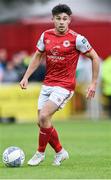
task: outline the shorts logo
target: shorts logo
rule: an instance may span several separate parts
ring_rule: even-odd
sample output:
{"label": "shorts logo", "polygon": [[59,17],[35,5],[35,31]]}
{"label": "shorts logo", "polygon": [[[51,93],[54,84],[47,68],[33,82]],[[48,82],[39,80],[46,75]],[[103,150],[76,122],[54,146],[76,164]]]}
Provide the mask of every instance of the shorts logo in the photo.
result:
{"label": "shorts logo", "polygon": [[58,100],[56,101],[61,102],[61,99],[59,98],[56,99]]}
{"label": "shorts logo", "polygon": [[64,48],[65,47],[69,47],[70,45],[70,41],[69,40],[65,40],[63,43]]}

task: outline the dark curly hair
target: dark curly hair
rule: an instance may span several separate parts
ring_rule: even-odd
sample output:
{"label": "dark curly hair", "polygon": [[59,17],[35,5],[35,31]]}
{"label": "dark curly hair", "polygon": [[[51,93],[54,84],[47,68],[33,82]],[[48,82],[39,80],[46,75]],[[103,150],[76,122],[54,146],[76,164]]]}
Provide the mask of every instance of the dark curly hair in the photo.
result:
{"label": "dark curly hair", "polygon": [[56,6],[52,9],[52,14],[53,16],[57,15],[61,13],[65,13],[70,16],[72,13],[71,9],[70,8],[70,7],[65,4],[60,4]]}

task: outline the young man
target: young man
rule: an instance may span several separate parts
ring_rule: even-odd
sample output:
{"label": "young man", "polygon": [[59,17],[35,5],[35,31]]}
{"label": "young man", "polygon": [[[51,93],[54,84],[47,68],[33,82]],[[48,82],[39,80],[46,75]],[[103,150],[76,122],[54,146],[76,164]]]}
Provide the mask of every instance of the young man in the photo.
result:
{"label": "young man", "polygon": [[98,62],[99,57],[95,51],[88,42],[87,39],[68,28],[71,20],[71,14],[72,14],[71,10],[67,5],[63,4],[59,4],[52,9],[53,20],[55,28],[47,30],[48,31],[43,32],[37,44],[37,49],[27,70],[23,78],[20,83],[21,89],[26,89],[28,84],[28,79],[34,71],[38,68],[40,64],[41,58],[44,52],[46,53],[46,67],[47,69],[41,92],[39,97],[38,104],[38,124],[40,128],[39,137],[39,146],[37,151],[33,157],[29,160],[28,164],[33,166],[40,164],[44,160],[45,156],[45,150],[48,143],[52,146],[56,153],[56,155],[53,164],[59,166],[62,161],[69,158],[68,152],[63,148],[58,137],[58,134],[56,130],[52,125],[51,120],[54,113],[58,110],[64,107],[67,102],[72,96],[74,91],[75,85],[75,80],[76,68],[78,60],[79,54],[83,53],[92,60],[92,81],[87,91],[86,98],[91,99],[95,94],[96,87],[99,69],[99,60]]}

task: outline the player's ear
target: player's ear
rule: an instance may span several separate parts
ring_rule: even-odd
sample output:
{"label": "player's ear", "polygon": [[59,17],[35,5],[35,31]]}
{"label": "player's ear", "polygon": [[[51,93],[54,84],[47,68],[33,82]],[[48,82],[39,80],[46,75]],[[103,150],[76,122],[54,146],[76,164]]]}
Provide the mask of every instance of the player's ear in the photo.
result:
{"label": "player's ear", "polygon": [[54,16],[52,16],[51,20],[53,21],[54,20]]}

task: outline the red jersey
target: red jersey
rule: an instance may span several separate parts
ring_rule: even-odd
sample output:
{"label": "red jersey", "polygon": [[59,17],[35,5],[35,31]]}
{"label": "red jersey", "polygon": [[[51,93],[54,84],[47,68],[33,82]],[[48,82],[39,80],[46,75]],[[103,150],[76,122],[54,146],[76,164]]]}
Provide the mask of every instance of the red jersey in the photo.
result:
{"label": "red jersey", "polygon": [[76,81],[76,77],[75,79],[76,73],[76,69],[79,56],[80,52],[85,53],[91,50],[91,47],[86,38],[83,37],[85,36],[82,36],[69,29],[66,33],[65,35],[57,35],[55,31],[55,29],[51,29],[42,33],[42,34],[37,44],[37,47],[39,51],[47,53],[46,54],[46,73],[44,81],[44,84],[50,86],[59,86],[68,89],[69,91],[73,91],[75,87]]}

